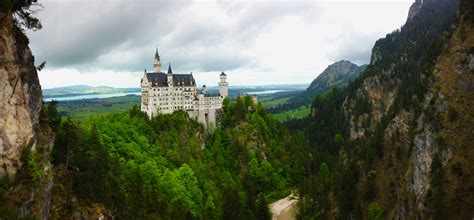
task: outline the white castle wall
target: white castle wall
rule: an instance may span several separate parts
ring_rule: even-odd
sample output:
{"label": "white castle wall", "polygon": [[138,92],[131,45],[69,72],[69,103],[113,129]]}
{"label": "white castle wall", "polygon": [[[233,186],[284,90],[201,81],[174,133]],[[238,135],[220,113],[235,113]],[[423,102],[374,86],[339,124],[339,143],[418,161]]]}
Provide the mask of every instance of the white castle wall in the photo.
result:
{"label": "white castle wall", "polygon": [[[190,86],[174,86],[171,84],[167,87],[152,86],[145,74],[142,80],[141,86],[142,88],[142,96],[141,111],[146,112],[149,117],[154,117],[160,114],[169,114],[178,110],[182,110],[188,113],[190,117],[197,119],[201,123],[207,126],[210,125],[216,126],[216,110],[222,109],[223,100],[227,95],[227,89],[228,83],[221,77],[221,82],[219,82],[219,89],[220,95],[216,96],[207,96],[201,92],[199,95],[196,85]],[[206,92],[205,88],[202,92]]]}

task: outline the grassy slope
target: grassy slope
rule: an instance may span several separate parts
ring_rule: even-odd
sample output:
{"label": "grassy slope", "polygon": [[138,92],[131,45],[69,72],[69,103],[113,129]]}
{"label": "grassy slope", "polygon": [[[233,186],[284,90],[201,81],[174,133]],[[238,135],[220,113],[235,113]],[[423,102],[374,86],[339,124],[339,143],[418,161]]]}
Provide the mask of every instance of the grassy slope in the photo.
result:
{"label": "grassy slope", "polygon": [[[110,113],[116,113],[123,112],[129,109],[134,105],[140,105],[140,97],[136,96],[125,96],[121,97],[114,97],[101,99],[65,101],[59,102],[58,111],[63,115],[70,116],[73,120],[84,121],[92,116],[103,115]],[[273,116],[280,121],[285,121],[289,118],[297,118],[299,119],[309,115],[310,111],[309,107],[307,106],[292,110],[291,110],[276,114]],[[282,96],[276,96],[272,94],[266,94],[258,97],[258,101],[266,108],[273,107],[287,102],[292,96],[280,97]]]}
{"label": "grassy slope", "polygon": [[64,115],[70,116],[73,120],[82,121],[87,120],[90,116],[105,115],[109,113],[116,113],[123,112],[129,110],[132,106],[140,104],[140,96],[123,96],[121,97],[116,97],[100,99],[94,99],[92,104],[91,101],[93,100],[81,100],[67,101],[59,102],[58,108],[58,112]]}
{"label": "grassy slope", "polygon": [[283,122],[288,120],[289,119],[301,119],[309,115],[310,113],[310,107],[308,106],[304,106],[294,110],[286,111],[281,113],[275,114],[274,115],[274,116],[278,121]]}
{"label": "grassy slope", "polygon": [[278,98],[274,98],[271,96],[265,96],[261,98],[259,97],[258,101],[264,106],[268,108],[271,107],[278,106],[276,105],[287,103],[287,102],[290,98],[291,97]]}

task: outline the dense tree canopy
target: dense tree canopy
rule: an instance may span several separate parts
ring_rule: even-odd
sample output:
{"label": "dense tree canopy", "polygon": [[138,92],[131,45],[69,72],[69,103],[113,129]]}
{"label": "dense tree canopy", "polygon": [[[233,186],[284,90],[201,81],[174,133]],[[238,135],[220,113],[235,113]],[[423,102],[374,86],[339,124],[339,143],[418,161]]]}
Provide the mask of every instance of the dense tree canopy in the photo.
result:
{"label": "dense tree canopy", "polygon": [[[57,168],[56,172],[63,170],[65,179],[71,182],[61,193],[71,192],[74,197],[87,204],[102,204],[116,217],[130,219],[162,218],[241,219],[269,218],[267,202],[286,196],[294,182],[296,174],[301,172],[296,159],[298,142],[289,133],[258,104],[253,103],[251,97],[241,97],[234,101],[225,100],[223,118],[220,127],[208,132],[201,124],[189,118],[185,112],[179,111],[169,115],[161,115],[150,119],[136,107],[125,113],[92,118],[85,122],[78,124],[66,118],[58,125],[53,155],[53,162]],[[62,202],[58,210],[64,210],[53,214],[58,217],[70,215],[68,207],[81,205],[71,200]],[[57,113],[51,105],[51,120],[55,121]]]}

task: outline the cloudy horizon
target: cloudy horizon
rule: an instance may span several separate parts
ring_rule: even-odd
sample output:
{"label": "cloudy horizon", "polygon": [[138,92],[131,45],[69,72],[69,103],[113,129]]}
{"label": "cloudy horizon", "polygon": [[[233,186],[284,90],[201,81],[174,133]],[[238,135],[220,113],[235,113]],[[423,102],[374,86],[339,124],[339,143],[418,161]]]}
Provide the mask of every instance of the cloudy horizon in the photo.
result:
{"label": "cloudy horizon", "polygon": [[141,0],[137,1],[125,0],[94,1],[90,0],[40,0],[44,7],[37,15],[42,20],[43,28],[36,32],[28,31],[31,47],[37,63],[47,60],[47,67],[39,73],[40,81],[43,88],[49,88],[76,85],[127,87],[138,87],[145,68],[151,72],[156,46],[159,50],[163,70],[167,69],[170,61],[174,73],[188,73],[192,72],[199,84],[216,85],[218,80],[218,74],[223,71],[227,73],[231,85],[308,84],[329,65],[340,60],[348,60],[359,65],[368,64],[372,47],[376,40],[401,27],[406,20],[409,7],[414,0],[382,1],[241,1],[189,1],[185,0],[171,1],[161,1]]}

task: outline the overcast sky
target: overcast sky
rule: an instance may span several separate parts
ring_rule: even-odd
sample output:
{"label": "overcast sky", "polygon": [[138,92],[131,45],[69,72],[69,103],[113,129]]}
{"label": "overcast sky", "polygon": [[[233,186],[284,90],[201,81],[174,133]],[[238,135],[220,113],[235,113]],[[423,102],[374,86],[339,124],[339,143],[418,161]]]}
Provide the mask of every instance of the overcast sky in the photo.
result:
{"label": "overcast sky", "polygon": [[370,52],[375,41],[403,25],[406,19],[409,7],[414,0],[327,1],[236,1],[220,0],[200,1],[178,0],[160,1],[152,0],[40,0],[44,7],[38,14],[44,28],[36,32],[29,31],[30,45],[38,63],[47,60],[47,67],[39,73],[42,88],[48,88],[73,85],[102,85],[118,87],[138,87],[145,68],[151,71],[156,45],[161,56],[162,68],[166,70],[170,61],[174,73],[193,73],[198,83],[213,86],[217,85],[218,75],[221,71],[227,72],[230,85],[259,85],[309,83],[330,64],[343,59],[351,61],[359,65],[368,63],[370,59]]}

